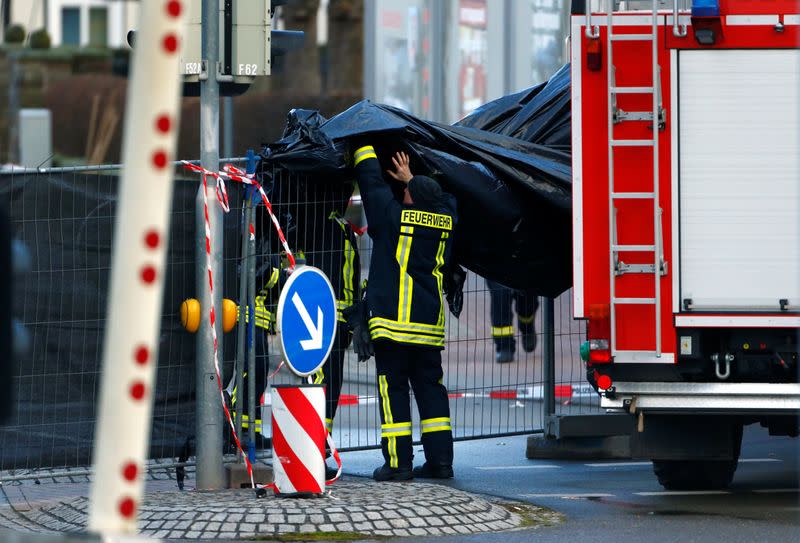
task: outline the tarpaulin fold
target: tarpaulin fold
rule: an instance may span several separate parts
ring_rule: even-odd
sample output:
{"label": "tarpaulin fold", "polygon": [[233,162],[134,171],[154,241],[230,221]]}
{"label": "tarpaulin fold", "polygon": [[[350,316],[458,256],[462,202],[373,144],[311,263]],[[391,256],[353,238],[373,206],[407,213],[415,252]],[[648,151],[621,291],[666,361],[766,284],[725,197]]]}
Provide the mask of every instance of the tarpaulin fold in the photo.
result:
{"label": "tarpaulin fold", "polygon": [[[264,147],[261,174],[271,178],[276,169],[313,178],[316,184],[352,182],[354,173],[348,162],[348,143],[355,138],[366,138],[374,145],[383,169],[391,168],[391,157],[398,149],[410,152],[412,172],[434,176],[458,200],[459,218],[454,244],[454,260],[482,276],[514,288],[530,290],[546,296],[556,296],[571,286],[571,185],[569,83],[569,69],[566,65],[547,83],[487,104],[454,126],[422,120],[394,107],[362,101],[328,120],[309,110],[291,110],[283,139]],[[277,194],[289,192],[284,188],[273,187]],[[280,176],[284,183],[290,183],[291,176]],[[280,197],[273,199],[273,204],[280,209]],[[291,223],[292,218],[285,213],[283,219]]]}

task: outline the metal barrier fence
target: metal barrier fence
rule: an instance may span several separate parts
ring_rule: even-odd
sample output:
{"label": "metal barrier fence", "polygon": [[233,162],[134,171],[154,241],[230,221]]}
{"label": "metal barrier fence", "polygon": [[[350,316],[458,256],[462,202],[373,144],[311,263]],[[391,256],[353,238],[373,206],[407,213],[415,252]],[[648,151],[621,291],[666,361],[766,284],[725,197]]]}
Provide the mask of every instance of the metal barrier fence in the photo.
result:
{"label": "metal barrier fence", "polygon": [[[28,477],[42,469],[89,465],[91,458],[97,392],[119,166],[0,171],[0,205],[8,206],[16,236],[26,243],[33,257],[33,270],[15,288],[15,313],[32,335],[31,354],[19,361],[14,382],[16,411],[0,432],[0,480]],[[490,294],[484,279],[470,272],[464,288],[464,310],[459,320],[448,315],[446,345],[443,358],[456,440],[541,432],[544,428],[545,396],[543,307],[542,302],[535,318],[537,345],[533,352],[524,352],[516,314],[512,325],[517,347],[513,362],[496,364],[490,312]],[[178,311],[183,300],[194,296],[196,259],[195,250],[195,201],[199,180],[196,175],[180,171],[174,188],[150,455],[155,459],[173,459],[158,465],[175,465],[194,429],[195,337],[181,328]],[[303,250],[307,262],[326,271],[345,268],[346,260],[334,239],[344,222],[332,220],[330,213],[344,200],[341,216],[357,224],[361,215],[359,197],[310,179],[273,172],[272,197],[293,250]],[[344,383],[333,435],[342,451],[378,447],[380,426],[374,363],[358,363],[350,350],[345,354]],[[571,296],[568,292],[555,300],[553,329],[556,413],[596,412],[599,401],[588,389],[578,351],[585,334],[583,323],[572,320]],[[241,248],[243,187],[228,186],[231,208],[225,219],[223,296],[238,301]],[[276,336],[259,329],[256,372],[263,378],[277,370],[280,352]],[[257,263],[274,260],[275,246],[270,224],[261,216]],[[236,354],[236,330],[224,335],[222,360],[229,379]],[[371,245],[367,234],[358,238],[362,279],[367,278]],[[299,381],[285,368],[275,375],[271,384]],[[130,319],[136,318],[136,308],[130,308]],[[158,194],[141,195],[147,198],[164,197]],[[263,415],[269,421],[268,407]]]}

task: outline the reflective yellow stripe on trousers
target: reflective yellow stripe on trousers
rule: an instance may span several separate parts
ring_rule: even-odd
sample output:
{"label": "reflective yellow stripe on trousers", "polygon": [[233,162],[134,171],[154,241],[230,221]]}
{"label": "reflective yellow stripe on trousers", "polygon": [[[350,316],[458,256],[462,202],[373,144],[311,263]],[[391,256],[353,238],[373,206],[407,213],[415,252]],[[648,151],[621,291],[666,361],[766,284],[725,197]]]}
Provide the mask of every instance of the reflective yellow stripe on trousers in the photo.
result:
{"label": "reflective yellow stripe on trousers", "polygon": [[379,383],[379,391],[381,398],[381,404],[384,416],[384,424],[381,425],[381,437],[387,439],[387,450],[390,458],[389,465],[392,468],[399,468],[399,463],[397,453],[397,447],[396,438],[403,436],[411,436],[411,421],[395,423],[392,416],[388,390],[388,383],[385,375],[379,375],[378,379]]}
{"label": "reflective yellow stripe on trousers", "polygon": [[494,337],[498,337],[513,336],[514,332],[513,326],[496,327],[494,325],[491,329],[492,334]]}
{"label": "reflective yellow stripe on trousers", "polygon": [[451,419],[448,417],[441,417],[437,418],[426,419],[421,421],[422,434],[443,431],[451,431]]}

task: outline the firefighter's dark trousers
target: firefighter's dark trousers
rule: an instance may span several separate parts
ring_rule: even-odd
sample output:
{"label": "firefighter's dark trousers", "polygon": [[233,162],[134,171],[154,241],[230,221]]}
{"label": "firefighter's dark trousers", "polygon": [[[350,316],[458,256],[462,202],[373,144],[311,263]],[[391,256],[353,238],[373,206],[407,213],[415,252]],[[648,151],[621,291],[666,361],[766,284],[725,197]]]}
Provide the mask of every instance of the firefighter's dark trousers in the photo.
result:
{"label": "firefighter's dark trousers", "polygon": [[451,466],[453,461],[453,443],[447,390],[442,383],[443,375],[440,350],[423,347],[412,346],[379,339],[374,345],[378,383],[381,423],[381,447],[385,462],[389,467],[406,469],[412,467],[413,452],[412,447],[412,431],[409,384],[414,393],[421,420],[421,435],[426,461],[430,466]]}
{"label": "firefighter's dark trousers", "polygon": [[326,427],[330,433],[333,428],[333,422],[337,409],[343,383],[343,370],[346,351],[350,344],[352,335],[340,322],[339,324],[330,355],[320,370],[314,376],[314,384],[325,384],[325,407]]}
{"label": "firefighter's dark trousers", "polygon": [[497,350],[515,350],[512,302],[517,312],[518,328],[522,333],[533,331],[535,314],[539,304],[538,295],[519,290],[515,290],[487,279],[486,282],[490,292],[491,304],[491,327],[492,335]]}

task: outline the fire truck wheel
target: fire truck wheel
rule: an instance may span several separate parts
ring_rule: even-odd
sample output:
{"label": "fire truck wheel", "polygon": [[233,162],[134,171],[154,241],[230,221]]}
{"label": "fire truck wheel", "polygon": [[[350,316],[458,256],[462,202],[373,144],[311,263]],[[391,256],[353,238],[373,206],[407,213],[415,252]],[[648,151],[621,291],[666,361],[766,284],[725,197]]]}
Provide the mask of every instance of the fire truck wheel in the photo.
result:
{"label": "fire truck wheel", "polygon": [[734,431],[732,447],[732,459],[728,460],[653,460],[654,472],[662,486],[667,490],[698,490],[719,489],[727,487],[732,481],[737,467],[741,448],[742,428],[739,424]]}
{"label": "fire truck wheel", "polygon": [[654,460],[653,464],[655,473],[661,485],[667,490],[699,490],[718,489],[727,487],[732,480],[739,460],[715,461],[695,461],[691,460],[677,461]]}

